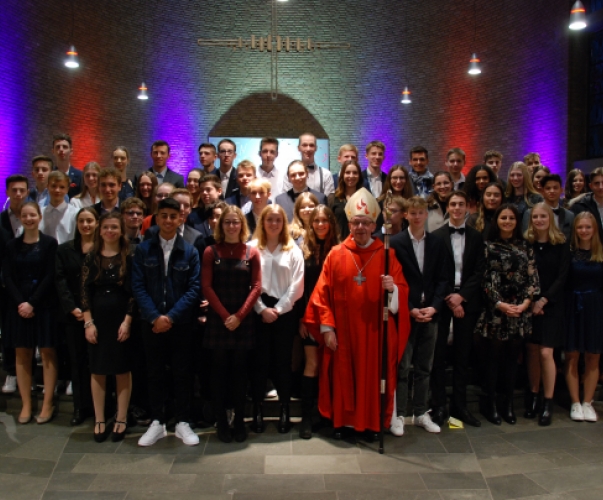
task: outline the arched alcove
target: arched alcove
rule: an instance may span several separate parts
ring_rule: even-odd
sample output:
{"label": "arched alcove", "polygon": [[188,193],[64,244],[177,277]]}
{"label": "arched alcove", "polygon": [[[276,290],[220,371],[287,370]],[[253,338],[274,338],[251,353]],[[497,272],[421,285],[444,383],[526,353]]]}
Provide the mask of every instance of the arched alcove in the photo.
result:
{"label": "arched alcove", "polygon": [[270,93],[255,93],[244,98],[233,105],[217,122],[209,134],[210,137],[258,137],[269,136],[294,138],[305,132],[313,133],[318,139],[329,139],[326,131],[309,111],[297,101],[285,95],[279,95],[277,100],[272,100]]}

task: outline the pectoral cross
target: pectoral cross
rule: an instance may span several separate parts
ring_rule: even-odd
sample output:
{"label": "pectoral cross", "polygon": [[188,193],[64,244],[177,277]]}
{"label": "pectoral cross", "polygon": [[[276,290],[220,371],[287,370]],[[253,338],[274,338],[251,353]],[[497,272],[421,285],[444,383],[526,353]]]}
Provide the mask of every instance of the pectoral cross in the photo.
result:
{"label": "pectoral cross", "polygon": [[311,38],[303,39],[299,37],[282,36],[278,35],[277,6],[278,0],[271,0],[272,6],[272,13],[271,34],[265,37],[258,37],[251,35],[250,39],[237,38],[225,39],[197,39],[198,46],[221,47],[226,47],[231,48],[235,52],[237,49],[264,52],[265,51],[271,53],[271,94],[272,100],[276,100],[278,95],[278,54],[281,52],[313,52],[321,50],[344,49],[350,49],[350,44],[346,42],[337,42],[315,41]]}
{"label": "pectoral cross", "polygon": [[361,272],[362,271],[359,271],[357,276],[353,277],[353,280],[358,284],[356,285],[360,286],[366,281],[366,277],[363,276]]}

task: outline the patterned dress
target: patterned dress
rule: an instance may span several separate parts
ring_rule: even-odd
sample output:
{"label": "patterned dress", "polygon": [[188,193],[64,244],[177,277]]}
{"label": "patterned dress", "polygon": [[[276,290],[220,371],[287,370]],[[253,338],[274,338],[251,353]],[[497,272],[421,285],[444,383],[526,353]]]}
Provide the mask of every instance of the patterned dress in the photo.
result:
{"label": "patterned dress", "polygon": [[494,306],[498,301],[516,305],[520,304],[526,299],[531,299],[535,295],[540,293],[539,277],[536,269],[534,251],[530,244],[522,240],[497,240],[486,242],[486,266],[483,282],[483,286],[486,296],[485,307],[477,323],[475,331],[484,337],[502,340],[507,340],[519,337],[524,337],[531,334],[532,328],[531,308],[529,308],[518,317],[509,317]]}

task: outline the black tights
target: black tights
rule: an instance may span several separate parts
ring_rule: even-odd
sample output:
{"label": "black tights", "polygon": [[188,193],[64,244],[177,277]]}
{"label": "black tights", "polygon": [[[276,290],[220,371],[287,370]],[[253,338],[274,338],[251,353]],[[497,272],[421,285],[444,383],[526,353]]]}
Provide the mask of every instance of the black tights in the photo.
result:
{"label": "black tights", "polygon": [[232,403],[235,413],[235,419],[242,421],[244,414],[246,398],[247,382],[247,360],[250,352],[246,350],[226,349],[212,349],[212,359],[211,388],[212,400],[215,414],[218,422],[224,423],[226,419],[225,406],[226,402]]}
{"label": "black tights", "polygon": [[518,365],[518,357],[521,352],[523,344],[522,339],[516,339],[503,341],[495,339],[486,339],[487,364],[486,371],[488,396],[495,397],[499,367],[502,363],[505,369],[505,396],[511,399],[515,387],[515,383]]}

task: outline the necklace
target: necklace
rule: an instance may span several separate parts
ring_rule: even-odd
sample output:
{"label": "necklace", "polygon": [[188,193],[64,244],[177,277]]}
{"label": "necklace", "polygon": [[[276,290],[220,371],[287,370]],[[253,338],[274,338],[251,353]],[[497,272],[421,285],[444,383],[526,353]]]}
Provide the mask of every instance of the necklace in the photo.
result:
{"label": "necklace", "polygon": [[375,250],[369,259],[366,263],[362,268],[359,268],[358,264],[357,264],[353,254],[349,248],[345,247],[346,249],[350,254],[358,272],[358,275],[354,276],[352,279],[356,282],[357,286],[361,286],[366,280],[366,277],[362,275],[362,271],[365,269],[372,259],[377,252],[379,250]]}

